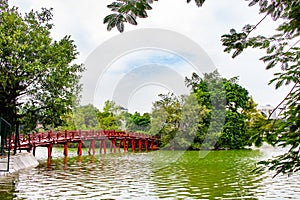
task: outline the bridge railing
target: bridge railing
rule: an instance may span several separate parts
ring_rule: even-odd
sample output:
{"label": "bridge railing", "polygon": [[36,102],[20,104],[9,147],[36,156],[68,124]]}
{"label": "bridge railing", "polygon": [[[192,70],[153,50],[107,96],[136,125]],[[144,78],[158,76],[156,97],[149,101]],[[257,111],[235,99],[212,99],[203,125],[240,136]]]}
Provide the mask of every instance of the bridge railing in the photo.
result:
{"label": "bridge railing", "polygon": [[[103,140],[107,139],[109,140],[116,139],[121,140],[126,139],[131,140],[158,141],[159,139],[154,136],[148,135],[142,133],[130,132],[110,130],[76,130],[70,131],[64,130],[66,131],[51,131],[38,133],[34,133],[26,135],[19,135],[19,149],[29,149],[33,147],[40,146],[46,146],[50,144],[63,144],[67,142],[77,142],[84,141],[99,140]],[[15,144],[14,137],[12,137],[8,143]],[[10,147],[13,148],[13,145]]]}

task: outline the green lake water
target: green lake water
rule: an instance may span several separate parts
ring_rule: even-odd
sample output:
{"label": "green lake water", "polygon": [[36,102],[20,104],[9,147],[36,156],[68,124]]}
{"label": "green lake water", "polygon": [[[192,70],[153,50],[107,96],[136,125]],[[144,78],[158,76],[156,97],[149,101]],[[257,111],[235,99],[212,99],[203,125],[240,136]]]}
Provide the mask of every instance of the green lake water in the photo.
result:
{"label": "green lake water", "polygon": [[266,172],[254,173],[257,161],[264,159],[272,155],[273,151],[268,153],[257,150],[219,151],[202,152],[194,151],[157,151],[149,153],[122,153],[90,156],[85,154],[79,158],[72,150],[68,158],[61,157],[63,149],[54,149],[54,157],[50,164],[44,157],[46,150],[41,148],[38,158],[41,164],[37,168],[24,170],[5,177],[0,177],[0,199],[119,199],[233,199],[300,199],[299,174],[290,177],[284,176],[271,177],[275,174],[267,171]]}

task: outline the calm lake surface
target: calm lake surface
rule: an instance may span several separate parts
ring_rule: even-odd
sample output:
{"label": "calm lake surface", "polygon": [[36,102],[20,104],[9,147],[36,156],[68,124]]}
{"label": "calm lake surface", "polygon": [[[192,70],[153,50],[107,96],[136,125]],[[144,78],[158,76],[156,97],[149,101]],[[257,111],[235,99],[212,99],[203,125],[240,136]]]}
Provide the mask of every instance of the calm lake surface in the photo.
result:
{"label": "calm lake surface", "polygon": [[300,199],[299,175],[289,176],[278,176],[273,179],[273,173],[269,172],[252,173],[257,161],[269,157],[274,151],[243,150],[235,151],[218,151],[204,152],[190,151],[186,152],[174,151],[159,151],[148,153],[125,153],[89,156],[85,155],[79,157],[71,151],[68,158],[62,157],[62,149],[54,149],[54,156],[50,165],[45,158],[46,148],[37,149],[40,166],[34,169],[23,170],[19,173],[0,178],[0,199],[119,199]]}

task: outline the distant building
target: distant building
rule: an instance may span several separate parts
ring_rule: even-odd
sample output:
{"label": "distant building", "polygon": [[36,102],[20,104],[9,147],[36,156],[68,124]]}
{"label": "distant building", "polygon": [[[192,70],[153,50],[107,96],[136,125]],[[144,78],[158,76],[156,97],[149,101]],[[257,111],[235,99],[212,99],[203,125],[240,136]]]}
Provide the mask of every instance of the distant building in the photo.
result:
{"label": "distant building", "polygon": [[[259,106],[258,105],[257,110],[264,114],[267,118],[269,117],[271,119],[276,119],[277,117],[276,110],[274,111],[275,108],[272,106],[268,104],[265,106]],[[271,116],[269,115],[272,114]]]}

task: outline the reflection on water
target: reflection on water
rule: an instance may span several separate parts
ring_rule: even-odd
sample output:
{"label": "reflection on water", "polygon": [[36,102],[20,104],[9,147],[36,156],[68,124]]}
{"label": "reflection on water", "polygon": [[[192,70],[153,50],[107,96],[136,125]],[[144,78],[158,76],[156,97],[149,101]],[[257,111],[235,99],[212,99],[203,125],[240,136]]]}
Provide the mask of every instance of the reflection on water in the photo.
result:
{"label": "reflection on water", "polygon": [[258,151],[242,150],[244,151],[212,151],[204,158],[200,158],[198,152],[186,152],[178,159],[171,158],[177,158],[176,154],[182,154],[182,152],[164,151],[159,151],[147,154],[141,153],[113,154],[89,156],[85,155],[81,157],[76,156],[65,158],[56,158],[51,160],[50,164],[48,160],[43,159],[39,167],[22,171],[17,174],[0,178],[0,199],[112,199],[226,199],[295,199],[300,198],[300,189],[298,185],[299,176],[297,175],[291,177],[279,176],[273,180],[270,172],[258,174],[252,172],[258,159],[262,157],[261,153]]}

